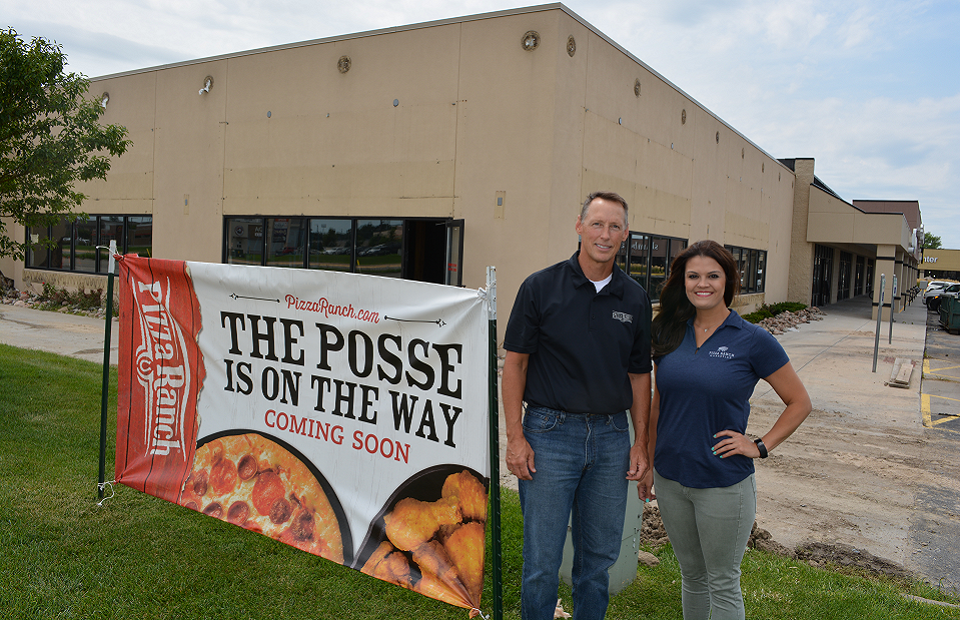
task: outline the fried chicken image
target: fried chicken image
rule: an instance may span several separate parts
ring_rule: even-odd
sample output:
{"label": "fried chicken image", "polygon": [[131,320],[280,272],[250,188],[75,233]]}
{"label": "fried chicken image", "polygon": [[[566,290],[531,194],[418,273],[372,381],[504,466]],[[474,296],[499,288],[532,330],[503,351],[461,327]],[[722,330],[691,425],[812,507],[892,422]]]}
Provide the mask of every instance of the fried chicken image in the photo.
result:
{"label": "fried chicken image", "polygon": [[430,597],[473,610],[478,609],[482,590],[487,502],[486,488],[481,481],[467,470],[445,477],[439,499],[431,502],[409,497],[401,499],[383,517],[385,538],[360,570],[364,573],[401,585]]}
{"label": "fried chicken image", "polygon": [[463,520],[485,521],[488,501],[486,489],[480,481],[468,471],[465,470],[459,473],[448,476],[442,488],[442,498],[449,500],[455,498],[459,505]]}
{"label": "fried chicken image", "polygon": [[404,498],[398,502],[392,511],[384,516],[385,529],[388,538],[399,550],[410,551],[433,538],[441,526],[459,523],[462,519],[459,506],[455,500],[443,499],[433,502],[425,502],[412,498]]}
{"label": "fried chicken image", "polygon": [[406,556],[398,551],[387,541],[383,541],[365,564],[361,571],[378,579],[399,585],[408,589],[413,589],[413,578],[410,564]]}
{"label": "fried chicken image", "polygon": [[478,522],[468,522],[456,528],[443,544],[447,555],[459,569],[460,580],[466,588],[469,596],[469,600],[479,603],[483,585],[483,572],[485,545],[485,529],[483,524]]}
{"label": "fried chicken image", "polygon": [[434,581],[445,585],[448,590],[452,589],[461,599],[468,601],[475,601],[461,578],[459,570],[442,543],[434,540],[422,544],[413,551],[412,556],[414,561],[420,569],[422,577],[421,581],[418,585],[418,589],[422,592],[424,587]]}

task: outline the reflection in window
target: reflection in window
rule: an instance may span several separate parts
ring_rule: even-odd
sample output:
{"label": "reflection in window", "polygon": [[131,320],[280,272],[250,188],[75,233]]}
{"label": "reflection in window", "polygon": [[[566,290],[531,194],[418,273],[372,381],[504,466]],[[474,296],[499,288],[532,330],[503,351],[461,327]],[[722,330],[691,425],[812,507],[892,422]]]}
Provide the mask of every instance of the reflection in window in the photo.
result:
{"label": "reflection in window", "polygon": [[356,256],[357,272],[375,275],[401,277],[401,260],[403,229],[403,220],[357,220],[357,251]]}
{"label": "reflection in window", "polygon": [[737,268],[740,275],[741,293],[758,293],[765,291],[765,268],[767,252],[763,250],[745,248],[734,246],[725,246],[732,254],[737,264]]}
{"label": "reflection in window", "polygon": [[74,271],[96,273],[97,252],[96,247],[98,230],[97,217],[86,220],[77,220],[74,224]]}
{"label": "reflection in window", "polygon": [[[121,216],[103,216],[99,218],[99,241],[97,241],[97,245],[109,247],[110,241],[116,241],[118,249],[123,247],[123,232],[124,218]],[[108,273],[109,265],[108,255],[105,251],[103,255],[103,260],[99,261],[98,273]]]}
{"label": "reflection in window", "polygon": [[57,243],[57,247],[50,250],[50,258],[48,266],[50,269],[67,270],[71,269],[71,232],[72,224],[66,220],[62,220],[57,224],[50,228],[50,236]]}
{"label": "reflection in window", "polygon": [[64,217],[56,225],[39,229],[27,229],[27,235],[32,239],[52,238],[56,244],[54,249],[37,248],[29,252],[26,261],[26,267],[95,273],[106,273],[109,265],[109,256],[105,250],[97,250],[97,246],[108,246],[111,240],[117,241],[117,251],[122,254],[133,253],[143,256],[150,256],[152,249],[152,216],[91,215],[85,220],[77,220],[72,223]]}
{"label": "reflection in window", "polygon": [[[152,252],[152,216],[128,216],[125,232],[125,242],[126,252],[146,257],[150,257]],[[122,247],[120,243],[118,241],[118,247]]]}
{"label": "reflection in window", "polygon": [[308,268],[348,272],[352,270],[351,264],[353,253],[353,220],[314,219],[310,221],[310,247]]}
{"label": "reflection in window", "polygon": [[306,242],[306,231],[303,227],[305,221],[301,218],[267,218],[267,238],[270,244],[266,262],[267,266],[294,267],[303,267],[304,253]]}
{"label": "reflection in window", "polygon": [[264,223],[263,218],[229,218],[227,222],[227,264],[262,265],[263,260],[264,232]]}
{"label": "reflection in window", "polygon": [[[228,217],[224,219],[224,263],[319,269],[370,274],[391,277],[404,277],[404,253],[405,228],[410,222],[402,219],[366,219],[294,216],[290,217]],[[422,267],[418,260],[428,265],[435,260],[438,265],[443,261],[442,248],[430,248],[421,256],[408,257],[410,268]],[[428,278],[424,281],[441,281]],[[412,279],[421,279],[408,275]]]}
{"label": "reflection in window", "polygon": [[[27,257],[26,264],[27,267],[47,268],[51,268],[50,253],[46,247],[38,247],[31,251]],[[50,238],[49,229],[35,232],[32,236],[33,243],[43,242]]]}
{"label": "reflection in window", "polygon": [[631,233],[627,242],[621,247],[621,251],[618,257],[618,265],[645,288],[652,301],[658,300],[660,291],[669,274],[669,269],[673,260],[687,245],[687,241],[682,239],[636,233]]}

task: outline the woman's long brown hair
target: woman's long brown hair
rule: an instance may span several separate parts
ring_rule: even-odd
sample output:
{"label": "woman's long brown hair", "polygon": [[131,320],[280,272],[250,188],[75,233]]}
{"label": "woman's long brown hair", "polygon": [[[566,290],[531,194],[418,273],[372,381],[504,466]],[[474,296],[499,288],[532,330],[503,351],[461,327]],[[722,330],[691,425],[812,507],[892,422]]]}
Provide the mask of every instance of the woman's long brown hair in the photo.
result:
{"label": "woman's long brown hair", "polygon": [[685,289],[686,263],[691,257],[700,256],[714,259],[723,269],[726,279],[724,294],[724,303],[729,308],[740,289],[740,279],[735,258],[726,248],[713,240],[701,240],[689,246],[676,256],[671,265],[670,274],[660,293],[660,310],[652,322],[652,353],[655,358],[668,354],[679,347],[685,335],[687,321],[696,314],[696,310],[687,297]]}

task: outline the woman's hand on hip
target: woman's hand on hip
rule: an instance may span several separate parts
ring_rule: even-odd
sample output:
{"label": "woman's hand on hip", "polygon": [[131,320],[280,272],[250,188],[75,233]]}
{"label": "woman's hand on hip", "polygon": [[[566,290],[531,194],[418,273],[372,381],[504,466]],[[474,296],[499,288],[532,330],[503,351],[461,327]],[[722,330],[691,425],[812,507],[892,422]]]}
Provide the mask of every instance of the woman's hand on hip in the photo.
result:
{"label": "woman's hand on hip", "polygon": [[733,430],[724,430],[715,434],[714,438],[720,440],[712,446],[712,451],[714,455],[724,458],[737,454],[752,458],[760,458],[760,453],[759,449],[755,442],[746,436]]}

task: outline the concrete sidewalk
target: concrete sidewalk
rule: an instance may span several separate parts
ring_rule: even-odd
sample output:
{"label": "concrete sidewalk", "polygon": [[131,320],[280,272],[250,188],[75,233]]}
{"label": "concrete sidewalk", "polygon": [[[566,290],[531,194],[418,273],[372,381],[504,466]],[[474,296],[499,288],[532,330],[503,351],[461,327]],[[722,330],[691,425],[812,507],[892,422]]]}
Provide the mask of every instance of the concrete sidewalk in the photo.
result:
{"label": "concrete sidewalk", "polygon": [[[917,301],[895,317],[890,338],[890,320],[881,323],[876,368],[874,373],[874,353],[877,342],[877,321],[871,318],[872,306],[869,297],[858,297],[821,308],[827,316],[821,321],[814,321],[777,337],[808,390],[815,410],[828,411],[841,411],[873,420],[918,425],[922,423],[919,409],[922,365],[925,345],[927,309]],[[908,390],[886,387],[897,358],[913,361],[916,366],[911,376]],[[752,400],[759,402],[777,396],[766,383],[760,382]]]}
{"label": "concrete sidewalk", "polygon": [[[777,337],[784,347],[810,395],[815,410],[795,434],[770,454],[771,458],[757,463],[758,523],[780,543],[792,548],[808,541],[846,547],[849,554],[869,553],[897,563],[935,583],[957,590],[960,585],[960,464],[956,457],[960,432],[923,423],[923,374],[928,312],[918,300],[895,317],[891,339],[889,321],[881,323],[877,369],[873,371],[877,321],[871,319],[870,299],[860,297],[821,308],[828,316]],[[752,410],[748,432],[759,436],[769,429],[783,408],[777,394],[762,381],[751,400]],[[888,386],[897,358],[915,363],[907,389]],[[960,382],[936,388],[960,400]],[[960,338],[946,343],[949,348],[960,344]]]}
{"label": "concrete sidewalk", "polygon": [[[82,359],[102,364],[104,357],[104,346],[106,327],[105,320],[50,311],[42,311],[20,306],[2,304],[0,308],[0,344],[8,344],[19,348],[40,350]],[[117,365],[118,339],[118,323],[115,318],[111,330],[110,361],[111,365]]]}

